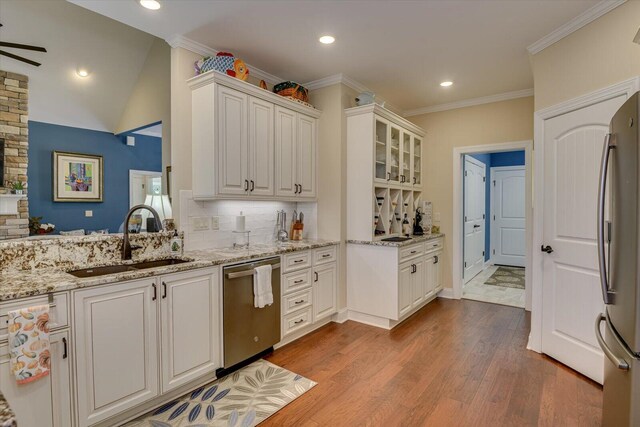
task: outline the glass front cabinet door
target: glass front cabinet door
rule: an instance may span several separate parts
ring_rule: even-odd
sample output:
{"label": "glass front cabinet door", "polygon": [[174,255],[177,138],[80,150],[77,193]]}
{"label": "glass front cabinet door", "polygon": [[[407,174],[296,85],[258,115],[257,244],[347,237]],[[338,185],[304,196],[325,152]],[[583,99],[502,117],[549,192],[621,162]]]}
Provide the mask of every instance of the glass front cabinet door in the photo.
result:
{"label": "glass front cabinet door", "polygon": [[413,146],[412,143],[412,135],[406,131],[403,132],[402,155],[402,167],[401,178],[400,183],[406,186],[410,186],[412,181],[411,175],[412,153]]}
{"label": "glass front cabinet door", "polygon": [[386,182],[390,177],[388,162],[388,143],[389,125],[385,122],[376,118],[375,125],[375,181]]}
{"label": "glass front cabinet door", "polygon": [[413,186],[420,187],[422,186],[422,142],[420,138],[414,136],[413,140],[413,144],[412,171],[412,178],[411,182]]}
{"label": "glass front cabinet door", "polygon": [[399,184],[402,180],[401,164],[400,143],[400,131],[398,128],[391,126],[390,129],[390,133],[389,162],[389,173],[388,177],[390,183],[395,184]]}

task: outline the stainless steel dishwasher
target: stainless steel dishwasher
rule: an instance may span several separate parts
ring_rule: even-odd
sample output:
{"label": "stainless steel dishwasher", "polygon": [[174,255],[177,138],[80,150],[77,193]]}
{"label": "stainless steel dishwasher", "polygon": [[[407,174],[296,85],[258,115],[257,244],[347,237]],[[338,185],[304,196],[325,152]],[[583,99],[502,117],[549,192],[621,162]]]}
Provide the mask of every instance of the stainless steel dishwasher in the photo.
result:
{"label": "stainless steel dishwasher", "polygon": [[[223,271],[223,315],[224,371],[271,350],[273,346],[280,341],[281,336],[280,257],[276,257],[225,267]],[[271,264],[272,268],[272,275],[271,279],[274,301],[272,305],[261,308],[254,308],[254,299],[253,284],[255,267]]]}

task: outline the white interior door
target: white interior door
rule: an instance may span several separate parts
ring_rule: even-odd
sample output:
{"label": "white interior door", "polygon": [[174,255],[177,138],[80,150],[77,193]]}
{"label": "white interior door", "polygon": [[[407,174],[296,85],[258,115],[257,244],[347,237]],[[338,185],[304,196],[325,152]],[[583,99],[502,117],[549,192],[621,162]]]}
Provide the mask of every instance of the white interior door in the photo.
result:
{"label": "white interior door", "polygon": [[542,345],[543,352],[600,383],[603,381],[603,355],[597,343],[593,327],[594,318],[604,309],[600,291],[596,235],[597,197],[600,159],[609,122],[626,97],[615,98],[544,121],[544,180],[543,247],[550,246],[553,252],[544,254],[543,268]]}
{"label": "white interior door", "polygon": [[463,275],[465,284],[482,270],[484,264],[485,226],[485,189],[486,165],[479,161],[469,156],[465,156],[464,181],[464,269]]}
{"label": "white interior door", "polygon": [[492,225],[491,229],[492,263],[497,264],[524,267],[526,250],[525,215],[525,166],[511,166],[492,168]]}

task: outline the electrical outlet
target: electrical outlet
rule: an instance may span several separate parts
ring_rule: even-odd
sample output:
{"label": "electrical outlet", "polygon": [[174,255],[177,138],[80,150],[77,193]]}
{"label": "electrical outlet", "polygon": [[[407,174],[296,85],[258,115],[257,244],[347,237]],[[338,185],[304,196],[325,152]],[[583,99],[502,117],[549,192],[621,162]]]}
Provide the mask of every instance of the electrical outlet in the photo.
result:
{"label": "electrical outlet", "polygon": [[434,221],[436,222],[440,222],[441,218],[440,212],[435,212],[434,215]]}
{"label": "electrical outlet", "polygon": [[196,231],[205,231],[210,229],[209,221],[209,217],[194,217],[192,218],[193,230]]}
{"label": "electrical outlet", "polygon": [[219,218],[218,216],[214,216],[212,217],[211,218],[211,226],[212,230],[219,230]]}
{"label": "electrical outlet", "polygon": [[85,217],[93,217],[93,211],[91,210],[85,210]]}

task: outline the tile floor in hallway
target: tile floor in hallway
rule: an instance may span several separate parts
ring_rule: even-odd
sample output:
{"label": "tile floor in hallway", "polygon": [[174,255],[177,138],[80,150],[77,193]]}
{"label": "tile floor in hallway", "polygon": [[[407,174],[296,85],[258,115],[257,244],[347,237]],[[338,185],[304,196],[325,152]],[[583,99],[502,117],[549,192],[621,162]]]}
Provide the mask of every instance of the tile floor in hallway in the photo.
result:
{"label": "tile floor in hallway", "polygon": [[485,282],[498,268],[498,266],[490,265],[463,286],[463,298],[468,299],[505,305],[523,308],[525,307],[525,290],[485,284]]}

